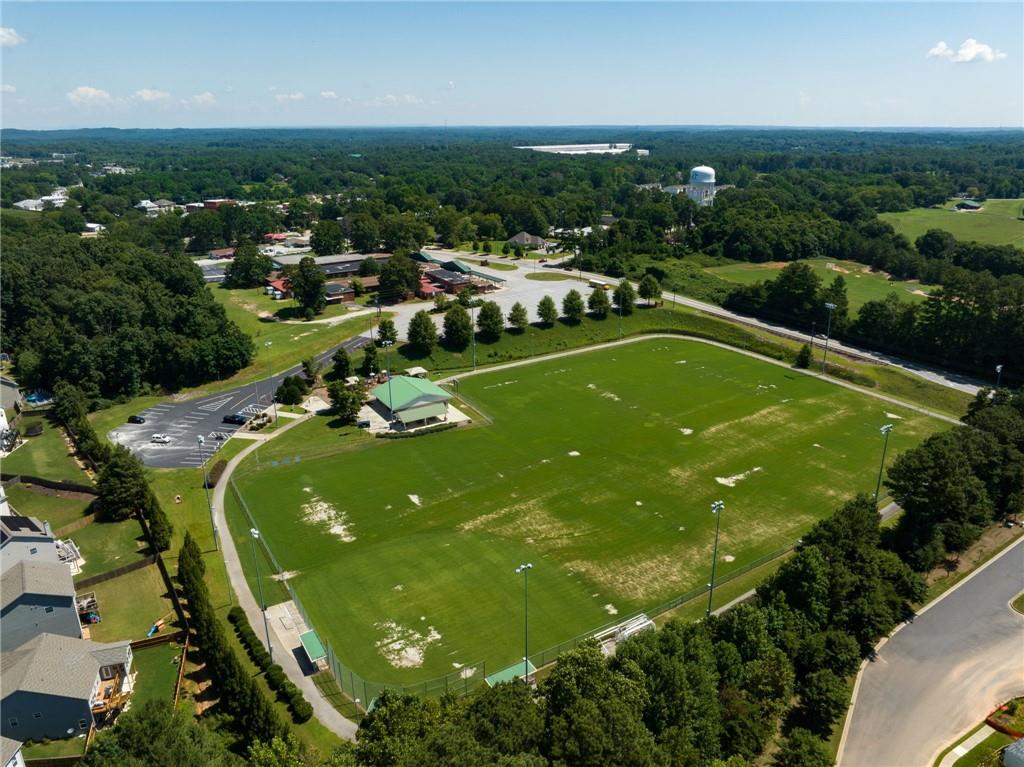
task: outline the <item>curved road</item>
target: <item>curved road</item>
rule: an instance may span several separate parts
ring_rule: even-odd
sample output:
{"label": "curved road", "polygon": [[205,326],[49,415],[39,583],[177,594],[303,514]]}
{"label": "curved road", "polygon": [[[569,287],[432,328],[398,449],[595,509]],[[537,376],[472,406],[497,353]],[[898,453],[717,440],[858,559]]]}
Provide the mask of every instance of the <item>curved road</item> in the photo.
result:
{"label": "curved road", "polygon": [[926,608],[911,623],[905,624],[879,648],[875,662],[865,662],[859,675],[838,761],[839,767],[931,767],[939,752],[1005,700],[1024,693],[1024,617],[1009,606],[1009,602],[1024,589],[1024,537]]}

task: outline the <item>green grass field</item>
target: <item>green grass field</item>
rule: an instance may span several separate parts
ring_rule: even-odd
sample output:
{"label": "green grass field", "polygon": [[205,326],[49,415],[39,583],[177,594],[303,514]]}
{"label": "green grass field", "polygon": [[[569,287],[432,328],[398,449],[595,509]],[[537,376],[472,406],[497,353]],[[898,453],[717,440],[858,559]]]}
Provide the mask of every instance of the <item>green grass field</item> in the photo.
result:
{"label": "green grass field", "polygon": [[133,651],[133,670],[138,672],[132,696],[133,705],[137,706],[149,700],[172,701],[178,673],[178,661],[182,652],[182,646],[176,643],[167,643],[152,647]]}
{"label": "green grass field", "polygon": [[[793,542],[805,530],[857,491],[873,491],[881,445],[877,427],[888,420],[898,423],[888,455],[894,456],[945,425],[899,407],[733,352],[693,341],[654,339],[465,379],[460,393],[493,421],[487,425],[409,440],[383,441],[328,427],[331,418],[312,419],[264,447],[260,472],[248,458],[235,478],[265,538],[283,566],[321,635],[330,640],[342,662],[374,681],[412,683],[485,661],[490,674],[522,656],[522,582],[512,572],[521,561],[535,564],[530,579],[531,651],[538,651],[639,609],[649,609],[707,582],[714,528],[711,501],[725,499],[719,576]],[[267,579],[268,594],[281,594],[278,585]]]}
{"label": "green grass field", "polygon": [[3,459],[3,472],[13,474],[23,474],[54,480],[65,480],[88,485],[93,483],[76,461],[65,439],[63,431],[56,422],[44,416],[32,416],[26,415],[15,424],[22,433],[29,427],[38,424],[43,426],[43,432],[37,437],[25,437],[23,443],[9,455]]}
{"label": "green grass field", "polygon": [[84,589],[95,593],[102,621],[90,626],[90,638],[95,641],[106,642],[143,639],[156,620],[163,619],[168,626],[176,620],[171,602],[157,566],[152,565]]}
{"label": "green grass field", "polygon": [[82,518],[91,504],[90,500],[74,497],[68,497],[68,494],[51,491],[31,485],[19,483],[8,485],[5,489],[9,502],[21,515],[32,516],[50,523],[52,531],[57,532],[63,527]]}
{"label": "green grass field", "polygon": [[985,201],[983,211],[964,213],[952,211],[955,202],[949,202],[943,209],[920,208],[898,213],[881,213],[879,218],[891,224],[897,232],[904,235],[912,242],[930,229],[941,229],[949,232],[961,241],[975,241],[987,244],[1011,244],[1024,249],[1024,221],[1020,218],[1024,213],[1024,199],[993,199]]}
{"label": "green grass field", "polygon": [[71,533],[67,537],[74,541],[86,562],[81,573],[75,578],[80,579],[94,576],[134,562],[148,554],[150,549],[144,537],[141,525],[137,519],[132,518],[117,522],[103,522],[97,521]]}
{"label": "green grass field", "polygon": [[[870,271],[869,267],[856,262],[819,258],[800,261],[810,266],[825,284],[830,284],[838,274],[842,274],[847,285],[847,292],[851,312],[856,312],[866,301],[883,299],[892,292],[896,292],[902,300],[913,302],[923,301],[927,297],[913,291],[929,292],[935,288],[912,281],[892,280],[886,273]],[[745,284],[774,279],[785,263],[738,263],[725,266],[711,267],[704,270],[728,281]]]}

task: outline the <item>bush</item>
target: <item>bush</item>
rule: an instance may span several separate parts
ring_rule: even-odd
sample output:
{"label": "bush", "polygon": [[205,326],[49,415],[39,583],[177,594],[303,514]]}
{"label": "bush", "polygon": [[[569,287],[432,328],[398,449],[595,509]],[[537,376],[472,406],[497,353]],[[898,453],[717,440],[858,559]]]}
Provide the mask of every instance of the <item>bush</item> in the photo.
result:
{"label": "bush", "polygon": [[375,435],[376,438],[385,439],[404,439],[413,438],[457,428],[459,424],[450,423],[442,423],[411,432],[380,432]]}
{"label": "bush", "polygon": [[208,472],[204,482],[204,487],[208,488],[212,488],[217,484],[227,467],[227,460],[219,459]]}
{"label": "bush", "polygon": [[296,723],[303,723],[309,720],[313,714],[313,708],[311,704],[303,698],[292,705],[292,712],[293,718]]}
{"label": "bush", "polygon": [[796,368],[807,369],[810,367],[812,360],[812,353],[809,344],[804,344],[801,348],[797,356],[795,363]]}
{"label": "bush", "polygon": [[241,621],[246,620],[246,616],[241,606],[236,605],[231,608],[228,613],[228,621],[235,625]]}
{"label": "bush", "polygon": [[272,664],[265,670],[265,679],[272,690],[278,691],[287,680],[282,668],[276,664]]}

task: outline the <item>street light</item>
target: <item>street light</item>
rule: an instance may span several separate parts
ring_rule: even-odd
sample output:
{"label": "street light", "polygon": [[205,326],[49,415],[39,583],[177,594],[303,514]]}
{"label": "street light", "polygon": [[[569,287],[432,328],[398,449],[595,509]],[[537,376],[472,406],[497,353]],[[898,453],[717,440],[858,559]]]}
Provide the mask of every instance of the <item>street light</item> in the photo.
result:
{"label": "street light", "polygon": [[827,357],[830,335],[830,330],[833,312],[836,308],[836,304],[832,303],[825,303],[825,307],[828,311],[828,321],[822,367],[822,373],[826,374]]}
{"label": "street light", "polygon": [[995,367],[995,371],[997,372],[997,376],[996,389],[998,390],[1001,386],[1001,375],[1004,365],[1000,364]]}
{"label": "street light", "polygon": [[884,463],[889,435],[893,428],[893,424],[885,424],[880,428],[880,432],[884,435],[884,439],[882,455],[875,492],[875,505],[877,509],[878,500],[884,467]]}
{"label": "street light", "polygon": [[[268,340],[264,345],[268,353],[268,380],[273,378],[270,355],[270,350],[272,346],[272,341]],[[274,410],[274,414],[275,424],[278,419],[278,414],[276,404],[276,392],[272,399]],[[272,380],[270,385],[273,386]]]}
{"label": "street light", "polygon": [[476,340],[475,307],[475,299],[474,303],[471,307],[471,331],[472,347],[473,369],[475,370],[477,365],[476,346]]}
{"label": "street light", "polygon": [[709,584],[709,598],[707,612],[707,617],[710,617],[711,613],[715,580],[716,576],[717,554],[717,549],[719,540],[720,524],[721,518],[725,505],[722,500],[717,500],[711,504],[711,512],[716,515],[716,529],[712,563],[711,581]]}
{"label": "street light", "polygon": [[256,541],[261,537],[257,528],[250,528],[251,544],[254,564],[259,592],[261,609],[263,614],[263,618],[267,645],[269,655],[272,663],[272,657],[273,651],[269,633],[269,627],[266,612],[266,605],[263,593],[261,577],[259,572],[258,559],[256,553]]}
{"label": "street light", "polygon": [[197,442],[200,455],[203,478],[203,485],[209,510],[215,550],[219,550],[219,545],[217,529],[214,519],[212,504],[209,491],[208,476],[205,455],[203,450],[205,439],[202,435],[197,435]]}
{"label": "street light", "polygon": [[515,574],[523,574],[524,578],[524,654],[523,658],[524,666],[524,680],[528,685],[529,681],[528,670],[529,672],[528,659],[528,573],[533,567],[532,563],[525,563],[518,566],[515,570]]}

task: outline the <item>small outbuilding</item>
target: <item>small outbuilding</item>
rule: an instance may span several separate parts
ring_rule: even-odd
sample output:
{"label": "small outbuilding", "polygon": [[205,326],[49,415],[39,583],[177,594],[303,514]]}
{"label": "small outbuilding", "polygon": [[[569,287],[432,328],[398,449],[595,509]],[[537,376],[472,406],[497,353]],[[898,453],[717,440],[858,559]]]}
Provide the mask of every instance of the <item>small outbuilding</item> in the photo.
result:
{"label": "small outbuilding", "polygon": [[1002,757],[1002,761],[1003,767],[1024,767],[1024,739],[1020,739],[1007,747],[1004,751]]}
{"label": "small outbuilding", "polygon": [[428,421],[447,420],[448,404],[452,396],[445,390],[428,380],[403,375],[393,377],[388,381],[379,385],[372,390],[373,396],[390,411],[391,415],[405,426],[422,425]]}

